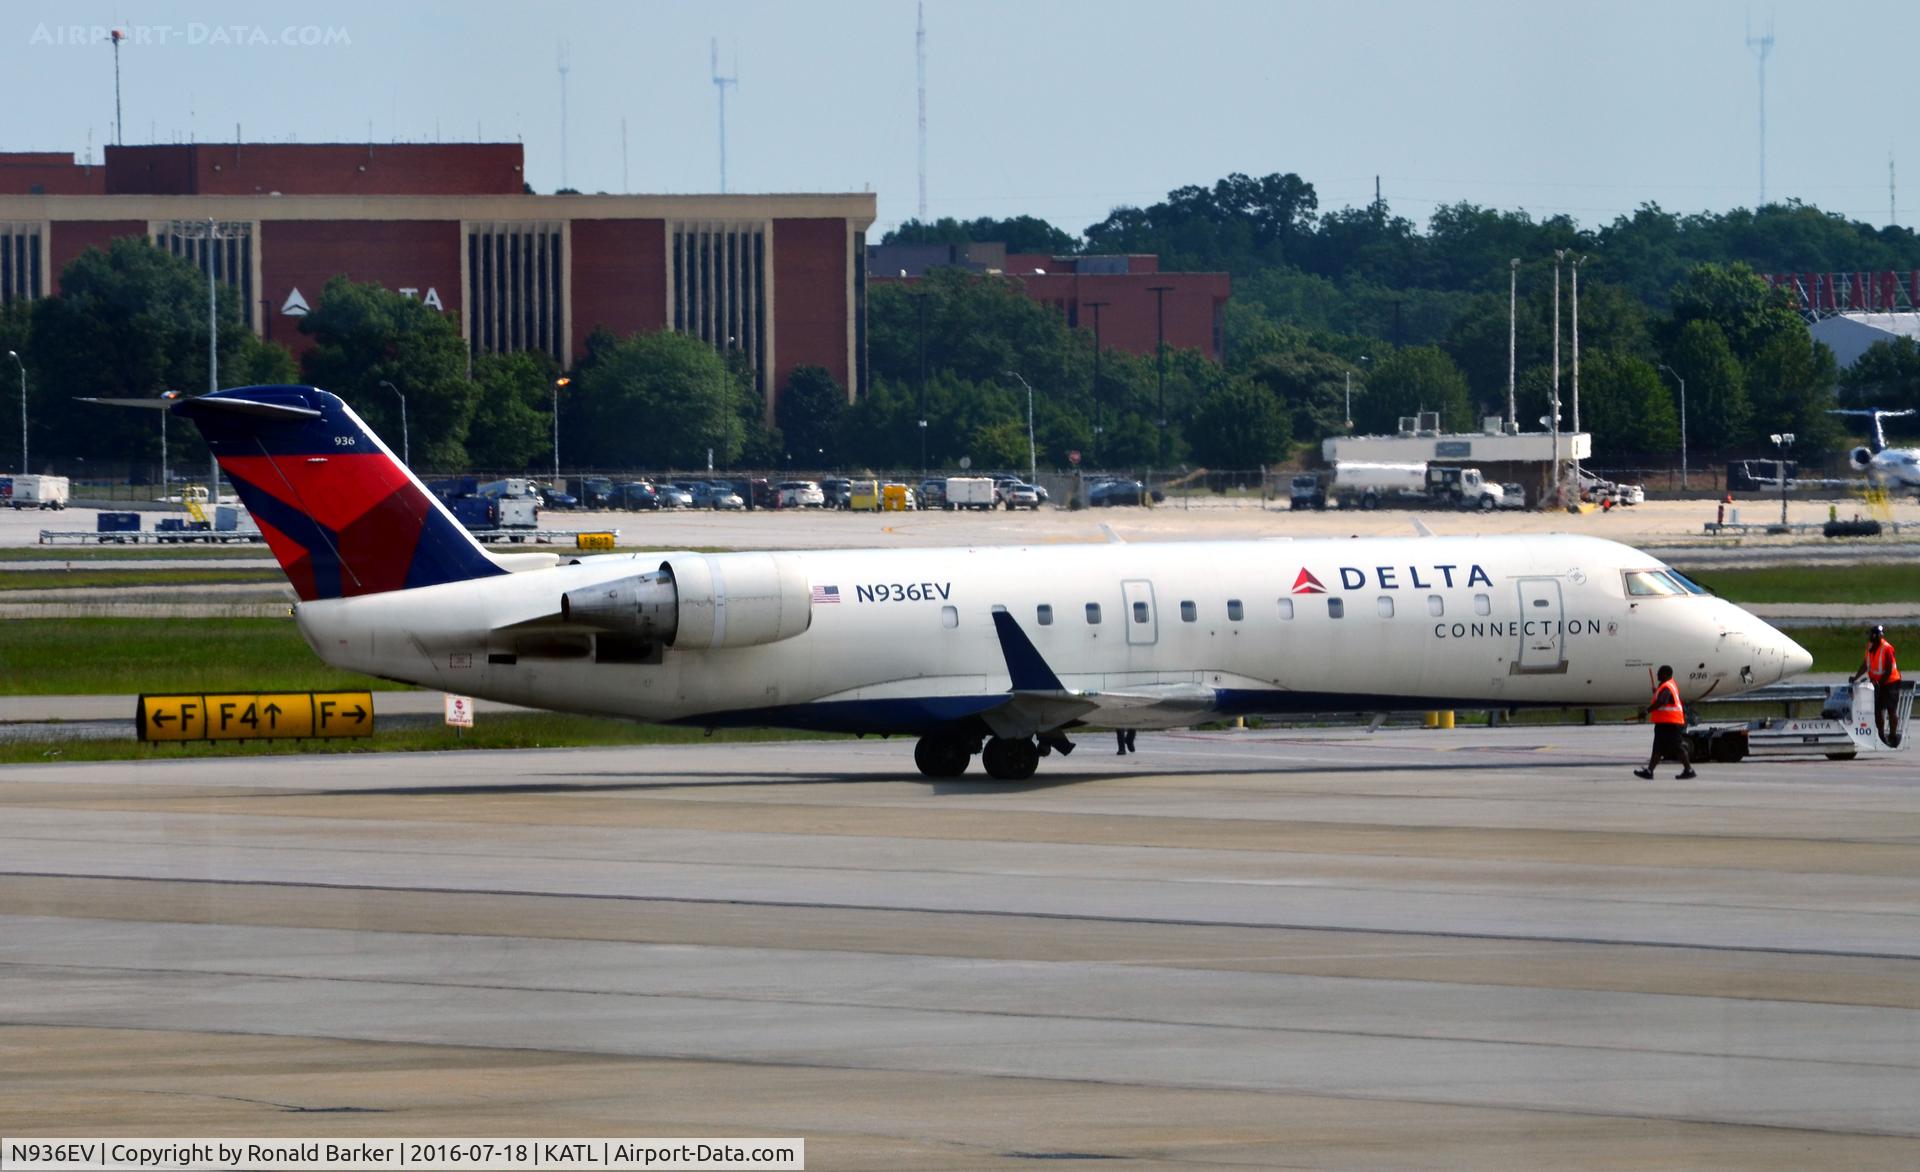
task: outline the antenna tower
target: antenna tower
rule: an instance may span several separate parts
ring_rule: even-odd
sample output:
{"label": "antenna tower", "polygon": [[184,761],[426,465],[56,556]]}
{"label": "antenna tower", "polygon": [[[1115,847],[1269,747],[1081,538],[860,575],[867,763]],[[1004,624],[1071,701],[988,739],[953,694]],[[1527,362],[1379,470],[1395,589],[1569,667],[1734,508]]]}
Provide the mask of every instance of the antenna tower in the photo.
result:
{"label": "antenna tower", "polygon": [[1766,204],[1766,64],[1774,44],[1772,25],[1770,17],[1768,31],[1761,37],[1752,36],[1749,22],[1746,45],[1755,54],[1758,64],[1759,195],[1756,211]]}
{"label": "antenna tower", "polygon": [[561,187],[566,188],[570,186],[568,175],[568,75],[570,71],[570,56],[568,43],[562,41],[558,47],[557,60],[557,69],[560,85],[560,107]]}
{"label": "antenna tower", "polygon": [[711,68],[712,82],[716,87],[718,98],[719,166],[719,191],[724,194],[727,190],[726,88],[730,85],[738,89],[737,62],[734,76],[724,76],[719,73],[718,64],[717,37],[711,41]]}
{"label": "antenna tower", "polygon": [[927,194],[927,118],[924,4],[917,4],[916,61],[918,88],[918,218],[924,224],[928,217]]}

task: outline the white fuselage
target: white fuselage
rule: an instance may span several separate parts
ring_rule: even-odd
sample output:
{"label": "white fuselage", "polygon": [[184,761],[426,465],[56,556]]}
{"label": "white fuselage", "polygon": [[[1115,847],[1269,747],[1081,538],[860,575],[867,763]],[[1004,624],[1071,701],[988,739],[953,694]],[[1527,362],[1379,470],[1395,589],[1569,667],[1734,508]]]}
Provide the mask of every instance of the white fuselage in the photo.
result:
{"label": "white fuselage", "polygon": [[[1105,694],[1164,689],[1211,693],[1210,713],[1383,711],[1458,706],[1645,704],[1654,668],[1670,663],[1687,700],[1761,686],[1808,667],[1807,654],[1773,628],[1723,599],[1702,595],[1629,597],[1622,572],[1662,568],[1657,560],[1618,543],[1576,536],[1533,536],[804,551],[771,555],[799,568],[812,588],[811,613],[799,635],[760,645],[693,651],[667,647],[650,662],[601,662],[595,634],[558,619],[561,596],[680,562],[725,583],[729,558],[769,558],[751,554],[610,555],[493,578],[299,605],[298,622],[317,653],[334,665],[447,691],[551,709],[700,724],[754,724],[910,732],[1007,695],[1014,684],[991,612],[1005,607],[1066,689]],[[1195,711],[1139,705],[1094,711],[1083,724],[1148,727],[1193,723]]]}

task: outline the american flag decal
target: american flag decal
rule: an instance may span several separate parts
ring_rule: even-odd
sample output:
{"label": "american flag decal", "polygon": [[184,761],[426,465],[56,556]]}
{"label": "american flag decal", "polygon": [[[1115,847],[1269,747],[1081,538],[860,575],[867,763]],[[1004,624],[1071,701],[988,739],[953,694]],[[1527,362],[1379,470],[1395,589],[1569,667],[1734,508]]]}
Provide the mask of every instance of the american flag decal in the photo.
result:
{"label": "american flag decal", "polygon": [[811,600],[813,604],[837,604],[841,601],[839,589],[836,584],[826,586],[813,586],[811,592]]}

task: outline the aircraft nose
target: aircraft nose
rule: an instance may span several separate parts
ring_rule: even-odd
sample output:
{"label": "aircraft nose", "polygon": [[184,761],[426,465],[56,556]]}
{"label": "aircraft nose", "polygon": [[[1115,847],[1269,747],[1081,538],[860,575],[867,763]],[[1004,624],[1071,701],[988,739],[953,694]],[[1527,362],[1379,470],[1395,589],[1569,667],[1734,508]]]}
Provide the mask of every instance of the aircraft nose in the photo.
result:
{"label": "aircraft nose", "polygon": [[1813,657],[1807,650],[1786,635],[1778,635],[1783,647],[1783,659],[1782,678],[1788,678],[1810,670],[1813,663]]}

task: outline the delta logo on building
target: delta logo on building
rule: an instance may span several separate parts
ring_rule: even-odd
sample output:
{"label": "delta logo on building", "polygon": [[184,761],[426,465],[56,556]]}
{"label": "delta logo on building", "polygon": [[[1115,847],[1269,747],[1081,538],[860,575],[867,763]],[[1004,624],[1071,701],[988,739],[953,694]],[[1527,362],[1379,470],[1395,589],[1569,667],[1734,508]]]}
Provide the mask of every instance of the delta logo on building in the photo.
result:
{"label": "delta logo on building", "polygon": [[[1371,581],[1374,587],[1382,590],[1452,588],[1459,584],[1492,586],[1491,578],[1481,565],[1437,564],[1426,567],[1412,566],[1338,567],[1341,588],[1345,590],[1366,589]],[[1300,568],[1290,592],[1295,595],[1328,594],[1329,590],[1309,569]],[[1458,574],[1463,568],[1466,572],[1463,584]]]}

